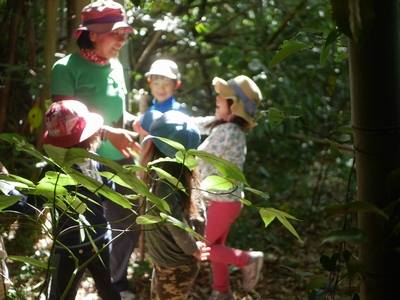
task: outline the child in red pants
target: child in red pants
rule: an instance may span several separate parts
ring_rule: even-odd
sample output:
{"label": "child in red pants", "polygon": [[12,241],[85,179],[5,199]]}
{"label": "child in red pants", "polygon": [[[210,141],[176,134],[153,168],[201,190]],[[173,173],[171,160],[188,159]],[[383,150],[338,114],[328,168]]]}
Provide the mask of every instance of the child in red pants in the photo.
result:
{"label": "child in red pants", "polygon": [[[202,131],[207,130],[209,135],[198,148],[230,161],[242,169],[245,161],[246,149],[246,132],[256,125],[254,119],[257,107],[262,98],[261,92],[253,80],[246,76],[241,75],[227,81],[217,77],[212,80],[217,96],[215,117],[195,118]],[[203,193],[203,200],[208,203],[207,214],[207,221],[205,231],[205,237],[211,249],[209,258],[212,270],[212,286],[213,290],[209,300],[222,300],[233,299],[229,283],[229,265],[232,264],[242,269],[243,275],[243,288],[247,290],[254,288],[259,278],[263,262],[263,253],[259,251],[245,251],[228,247],[226,242],[231,226],[239,216],[241,208],[240,199],[244,196],[241,187],[237,187],[230,192],[224,191],[220,193]],[[204,180],[208,176],[217,174],[216,168],[200,160],[199,165],[200,180]]]}

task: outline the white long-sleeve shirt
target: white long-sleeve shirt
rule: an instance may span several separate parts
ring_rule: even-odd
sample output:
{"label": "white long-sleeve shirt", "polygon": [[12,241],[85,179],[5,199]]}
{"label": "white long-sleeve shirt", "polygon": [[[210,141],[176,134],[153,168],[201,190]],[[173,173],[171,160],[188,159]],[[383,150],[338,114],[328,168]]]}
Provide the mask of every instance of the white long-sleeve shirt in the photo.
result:
{"label": "white long-sleeve shirt", "polygon": [[[202,134],[210,134],[198,148],[198,150],[202,150],[208,152],[233,163],[242,170],[245,160],[247,150],[245,132],[237,125],[233,123],[224,123],[216,126],[211,131],[203,126],[216,119],[213,117],[197,117],[193,119],[198,126]],[[243,195],[243,189],[240,187],[236,187],[230,194],[229,191],[214,192],[212,193],[203,192],[203,196],[205,200],[222,201],[238,201]],[[217,170],[210,164],[200,159],[198,169],[201,182],[208,176],[213,175],[218,175]]]}

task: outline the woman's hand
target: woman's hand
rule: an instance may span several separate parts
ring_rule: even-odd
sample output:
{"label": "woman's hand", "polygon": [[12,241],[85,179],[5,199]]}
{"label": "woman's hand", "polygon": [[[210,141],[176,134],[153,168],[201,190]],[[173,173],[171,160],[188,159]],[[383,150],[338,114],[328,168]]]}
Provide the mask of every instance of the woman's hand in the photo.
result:
{"label": "woman's hand", "polygon": [[115,128],[108,126],[104,126],[102,128],[105,132],[105,138],[109,140],[113,145],[115,147],[127,158],[134,156],[139,156],[141,151],[141,147],[139,143],[134,140],[137,139],[138,135],[137,133],[124,129],[120,128]]}
{"label": "woman's hand", "polygon": [[193,254],[193,255],[197,260],[202,261],[206,261],[208,258],[209,257],[211,248],[207,246],[206,245],[205,243],[200,241],[196,241],[196,242],[198,249]]}

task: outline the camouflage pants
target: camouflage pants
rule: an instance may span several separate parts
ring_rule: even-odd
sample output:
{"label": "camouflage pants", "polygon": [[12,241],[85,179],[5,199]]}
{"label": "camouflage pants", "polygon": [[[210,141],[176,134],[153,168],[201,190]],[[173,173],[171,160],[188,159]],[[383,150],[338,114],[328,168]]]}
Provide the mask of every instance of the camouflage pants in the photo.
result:
{"label": "camouflage pants", "polygon": [[199,266],[196,262],[194,264],[178,266],[179,267],[161,267],[155,264],[153,266],[153,270],[151,286],[151,300],[186,300],[188,297],[194,282],[199,271]]}

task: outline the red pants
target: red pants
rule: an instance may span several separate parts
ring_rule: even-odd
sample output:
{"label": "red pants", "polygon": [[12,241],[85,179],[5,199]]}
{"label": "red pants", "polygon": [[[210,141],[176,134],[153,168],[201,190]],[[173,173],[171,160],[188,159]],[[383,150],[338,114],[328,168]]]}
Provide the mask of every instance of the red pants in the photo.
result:
{"label": "red pants", "polygon": [[205,231],[205,237],[209,246],[211,247],[210,257],[212,273],[212,288],[221,292],[225,292],[229,290],[229,264],[232,264],[238,267],[242,267],[248,263],[249,257],[248,253],[242,250],[231,248],[225,245],[231,226],[239,216],[241,208],[241,202],[226,202],[210,201],[207,210],[207,221]]}

